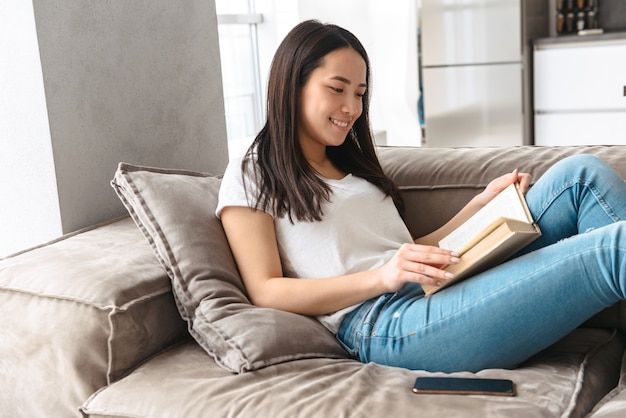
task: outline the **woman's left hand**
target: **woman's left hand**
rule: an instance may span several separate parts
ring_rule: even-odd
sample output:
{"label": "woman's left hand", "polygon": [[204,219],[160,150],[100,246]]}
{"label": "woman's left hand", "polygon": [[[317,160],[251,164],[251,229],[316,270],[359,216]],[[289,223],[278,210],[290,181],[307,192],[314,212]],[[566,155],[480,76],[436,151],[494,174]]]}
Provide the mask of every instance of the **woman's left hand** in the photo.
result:
{"label": "woman's left hand", "polygon": [[530,173],[520,173],[517,169],[512,172],[499,177],[491,181],[482,192],[474,196],[470,202],[448,222],[444,225],[431,233],[416,239],[414,243],[426,245],[438,246],[438,242],[447,235],[457,228],[507,187],[513,183],[518,182],[523,193],[526,193],[530,185],[531,177]]}
{"label": "woman's left hand", "polygon": [[516,168],[513,172],[506,174],[491,181],[483,191],[476,198],[482,207],[494,198],[494,197],[511,184],[516,182],[519,183],[521,191],[525,194],[529,187],[532,176],[528,173],[520,173]]}

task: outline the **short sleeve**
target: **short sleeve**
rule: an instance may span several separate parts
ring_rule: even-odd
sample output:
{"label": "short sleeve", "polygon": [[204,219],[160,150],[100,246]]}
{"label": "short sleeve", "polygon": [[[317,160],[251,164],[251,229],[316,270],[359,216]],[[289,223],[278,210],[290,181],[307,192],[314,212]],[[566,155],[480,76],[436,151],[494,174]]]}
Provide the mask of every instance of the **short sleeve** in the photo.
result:
{"label": "short sleeve", "polygon": [[241,206],[250,207],[244,186],[243,177],[241,168],[242,158],[231,159],[228,164],[221,182],[218,198],[218,204],[215,212],[218,219],[223,208],[229,206]]}
{"label": "short sleeve", "polygon": [[[243,156],[230,161],[225,171],[220,188],[218,199],[218,203],[215,214],[219,219],[222,209],[229,206],[256,207],[256,199],[258,188],[253,176],[248,170],[246,173],[242,172],[242,166]],[[273,218],[275,215],[266,210]]]}

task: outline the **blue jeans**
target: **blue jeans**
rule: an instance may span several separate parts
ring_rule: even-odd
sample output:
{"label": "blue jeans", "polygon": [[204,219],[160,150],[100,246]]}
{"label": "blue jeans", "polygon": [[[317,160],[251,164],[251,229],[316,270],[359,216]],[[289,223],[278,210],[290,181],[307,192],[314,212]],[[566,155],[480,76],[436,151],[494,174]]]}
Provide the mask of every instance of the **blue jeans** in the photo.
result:
{"label": "blue jeans", "polygon": [[625,298],[626,282],[626,213],[626,187],[623,179],[599,158],[589,155],[577,155],[562,160],[547,171],[527,193],[528,206],[544,235],[511,260],[426,298],[419,284],[407,284],[396,294],[386,294],[365,302],[344,319],[337,334],[344,347],[359,360],[413,369],[448,372],[461,371],[476,371],[486,368],[512,368],[563,337],[599,311]]}

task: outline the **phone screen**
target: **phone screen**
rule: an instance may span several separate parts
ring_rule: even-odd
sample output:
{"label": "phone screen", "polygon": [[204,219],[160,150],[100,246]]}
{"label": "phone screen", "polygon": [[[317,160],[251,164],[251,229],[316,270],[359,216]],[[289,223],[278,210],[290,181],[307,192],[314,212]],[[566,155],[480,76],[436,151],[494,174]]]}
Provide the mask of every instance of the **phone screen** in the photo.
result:
{"label": "phone screen", "polygon": [[470,378],[448,377],[436,377],[418,377],[413,388],[413,392],[420,394],[454,394],[469,395],[474,394],[504,396],[515,396],[515,388],[514,384],[511,380],[503,379]]}

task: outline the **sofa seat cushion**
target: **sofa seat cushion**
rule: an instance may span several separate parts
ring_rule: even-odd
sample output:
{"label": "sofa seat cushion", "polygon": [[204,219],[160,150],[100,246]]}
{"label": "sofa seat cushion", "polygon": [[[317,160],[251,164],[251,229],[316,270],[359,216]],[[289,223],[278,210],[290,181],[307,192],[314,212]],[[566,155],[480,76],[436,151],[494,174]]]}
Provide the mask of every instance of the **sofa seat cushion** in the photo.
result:
{"label": "sofa seat cushion", "polygon": [[[304,359],[275,365],[245,374],[231,374],[221,368],[194,343],[185,344],[155,357],[132,374],[95,394],[83,404],[82,411],[88,417],[239,417],[362,417],[467,416],[581,417],[616,384],[624,345],[622,334],[611,330],[587,329],[581,328],[514,370],[491,369],[476,373],[480,377],[513,379],[519,395],[512,397],[432,395],[415,395],[411,391],[415,378],[429,373],[357,362],[347,359]],[[459,376],[473,376],[469,373],[454,373]]]}
{"label": "sofa seat cushion", "polygon": [[78,416],[78,408],[90,394],[99,388],[122,377],[145,359],[182,340],[190,339],[185,324],[178,315],[171,291],[170,282],[130,218],[67,236],[49,244],[0,261],[0,374],[3,388],[0,392],[0,416]]}

